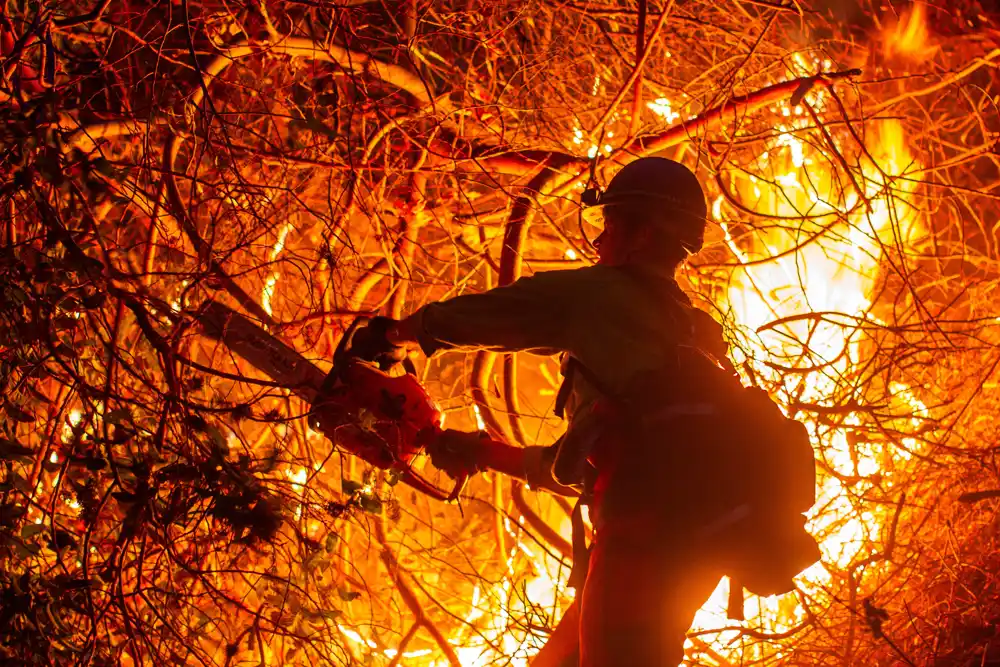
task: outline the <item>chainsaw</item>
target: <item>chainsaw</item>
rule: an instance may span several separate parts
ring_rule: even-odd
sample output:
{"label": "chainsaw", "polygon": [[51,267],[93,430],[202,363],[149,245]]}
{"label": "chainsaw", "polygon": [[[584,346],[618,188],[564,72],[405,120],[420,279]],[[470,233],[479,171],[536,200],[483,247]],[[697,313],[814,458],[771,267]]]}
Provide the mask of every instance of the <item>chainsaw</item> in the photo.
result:
{"label": "chainsaw", "polygon": [[239,313],[217,302],[209,301],[199,315],[198,320],[205,335],[222,343],[280,386],[286,388],[311,406],[310,425],[325,435],[337,446],[379,468],[394,471],[400,481],[437,500],[455,501],[464,487],[469,475],[459,476],[450,492],[439,488],[416,472],[412,466],[413,461],[442,431],[443,416],[416,377],[412,363],[404,362],[405,374],[394,376],[375,363],[358,358],[351,350],[351,342],[364,316],[356,318],[343,335],[334,354],[332,367],[327,374],[294,349]]}

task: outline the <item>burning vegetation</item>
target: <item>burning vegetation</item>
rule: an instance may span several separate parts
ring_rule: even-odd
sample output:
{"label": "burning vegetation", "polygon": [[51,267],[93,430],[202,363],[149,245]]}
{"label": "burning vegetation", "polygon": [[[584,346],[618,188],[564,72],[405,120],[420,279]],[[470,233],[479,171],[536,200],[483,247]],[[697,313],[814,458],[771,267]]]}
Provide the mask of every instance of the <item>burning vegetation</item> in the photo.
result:
{"label": "burning vegetation", "polygon": [[[766,388],[811,431],[821,483],[809,523],[824,553],[787,597],[747,598],[744,621],[727,620],[725,579],[694,621],[686,661],[693,664],[995,664],[1000,658],[996,393],[1000,352],[996,132],[1000,44],[995,20],[976,4],[806,4],[765,0],[714,2],[383,1],[379,2],[126,3],[7,3],[0,16],[2,155],[0,162],[0,654],[5,664],[398,665],[527,665],[570,603],[569,504],[489,473],[473,478],[457,506],[429,499],[336,447],[311,427],[306,402],[201,332],[198,317],[210,298],[243,312],[326,371],[340,335],[357,313],[407,314],[426,302],[504,284],[531,272],[584,265],[595,258],[579,223],[579,195],[592,178],[605,184],[621,165],[641,155],[662,154],[690,165],[710,193],[711,221],[707,248],[684,265],[678,280],[725,327],[744,380]],[[483,429],[514,444],[550,443],[561,426],[550,414],[559,375],[554,357],[440,354],[418,370],[452,428]],[[450,482],[420,457],[415,468],[444,487]]]}

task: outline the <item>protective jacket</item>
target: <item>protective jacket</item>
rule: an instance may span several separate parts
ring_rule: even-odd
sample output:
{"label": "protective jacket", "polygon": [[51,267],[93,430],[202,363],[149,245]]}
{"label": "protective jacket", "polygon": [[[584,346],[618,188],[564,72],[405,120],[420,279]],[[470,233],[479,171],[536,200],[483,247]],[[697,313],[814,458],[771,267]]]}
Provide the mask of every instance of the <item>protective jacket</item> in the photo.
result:
{"label": "protective jacket", "polygon": [[[602,382],[600,389],[578,372],[573,379],[565,408],[569,433],[600,426],[600,420],[588,419],[607,392],[621,392],[638,374],[662,368],[678,345],[697,346],[722,359],[727,351],[720,326],[707,314],[694,308],[670,275],[651,268],[599,266],[541,273],[484,293],[465,295],[426,306],[409,318],[424,352],[429,355],[441,349],[487,349],[500,352],[527,351],[545,355],[560,353],[576,360]],[[679,525],[652,506],[690,516],[691,503],[673,503],[665,497],[663,480],[658,482],[663,466],[636,461],[635,448],[622,456],[627,465],[619,466],[614,454],[625,451],[626,440],[605,437],[598,468],[623,470],[617,477],[628,509],[602,521],[590,559],[585,588],[536,664],[563,664],[566,632],[579,635],[579,666],[606,667],[625,664],[676,665],[682,659],[684,636],[694,613],[723,576],[702,544],[691,538],[693,517],[686,515]],[[700,434],[677,429],[657,444],[659,449],[681,448]],[[549,457],[524,457],[539,466],[552,466]],[[527,479],[549,474],[549,470],[525,471]],[[643,481],[630,484],[629,477]]]}
{"label": "protective jacket", "polygon": [[[425,306],[412,316],[422,350],[429,355],[441,349],[486,349],[499,352],[525,351],[545,355],[565,353],[564,362],[572,357],[603,381],[602,389],[620,391],[638,374],[662,367],[676,345],[699,346],[717,357],[725,357],[726,347],[721,328],[709,315],[695,308],[670,275],[648,267],[617,267],[597,265],[583,268],[539,273],[485,293],[464,295]],[[603,393],[584,377],[574,377],[565,408],[569,431],[573,431]]]}

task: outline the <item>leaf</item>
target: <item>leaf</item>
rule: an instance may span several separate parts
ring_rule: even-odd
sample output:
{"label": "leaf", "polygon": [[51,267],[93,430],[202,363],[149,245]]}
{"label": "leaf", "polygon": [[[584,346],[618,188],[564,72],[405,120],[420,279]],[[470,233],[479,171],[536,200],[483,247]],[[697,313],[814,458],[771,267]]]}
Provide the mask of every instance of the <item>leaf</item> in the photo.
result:
{"label": "leaf", "polygon": [[92,580],[81,577],[68,577],[60,575],[57,579],[58,586],[61,590],[66,591],[79,590],[91,587]]}
{"label": "leaf", "polygon": [[111,178],[114,174],[114,169],[110,161],[103,157],[99,157],[92,161],[92,166],[98,173]]}
{"label": "leaf", "polygon": [[216,450],[222,458],[226,458],[230,452],[230,448],[228,443],[228,439],[219,428],[214,425],[206,425],[205,431],[210,438]]}
{"label": "leaf", "polygon": [[53,347],[52,351],[58,357],[75,359],[79,356],[75,348],[64,341],[60,341]]}
{"label": "leaf", "polygon": [[343,614],[342,610],[334,609],[319,609],[315,610],[309,609],[303,609],[303,618],[315,626],[321,627],[327,624],[328,621],[337,622]]}
{"label": "leaf", "polygon": [[104,417],[104,422],[111,424],[118,424],[124,422],[131,422],[132,416],[129,410],[125,408],[117,408],[107,413]]}
{"label": "leaf", "polygon": [[810,77],[802,81],[789,99],[789,106],[794,107],[799,106],[803,100],[805,96],[813,87],[815,85],[816,79]]}
{"label": "leaf", "polygon": [[315,116],[310,114],[306,117],[305,121],[306,127],[315,132],[326,136],[331,139],[335,139],[338,137],[338,133],[334,130],[326,125],[325,123]]}
{"label": "leaf", "polygon": [[367,512],[378,515],[382,513],[382,502],[377,497],[361,495],[359,503],[360,507]]}
{"label": "leaf", "polygon": [[17,490],[26,495],[31,495],[32,490],[26,479],[17,473],[13,473],[8,476],[8,480],[13,486]]}
{"label": "leaf", "polygon": [[204,418],[196,414],[188,414],[185,418],[185,423],[193,429],[202,432],[206,431],[208,425]]}
{"label": "leaf", "polygon": [[339,541],[339,534],[330,532],[326,537],[324,544],[324,548],[327,553],[332,553],[335,549]]}
{"label": "leaf", "polygon": [[64,530],[56,529],[51,539],[48,541],[47,546],[53,551],[57,552],[63,549],[74,548],[77,546],[77,542],[72,534]]}
{"label": "leaf", "polygon": [[17,556],[23,560],[39,553],[41,549],[37,544],[25,544],[19,541],[15,541],[14,545]]}
{"label": "leaf", "polygon": [[42,533],[47,529],[42,524],[30,523],[23,526],[20,532],[21,540],[28,540]]}
{"label": "leaf", "polygon": [[87,309],[95,309],[100,307],[106,302],[106,295],[102,292],[94,292],[96,293],[84,297],[81,301],[82,306]]}
{"label": "leaf", "polygon": [[344,494],[352,495],[364,487],[360,482],[349,480],[342,479],[342,490]]}
{"label": "leaf", "polygon": [[316,550],[302,563],[303,570],[308,571],[323,567],[328,564],[325,554],[322,550]]}
{"label": "leaf", "polygon": [[20,288],[16,286],[8,286],[5,290],[7,297],[16,303],[23,304],[27,299],[27,294]]}
{"label": "leaf", "polygon": [[389,519],[394,522],[398,522],[401,518],[402,514],[399,502],[395,498],[390,498],[387,502],[387,514]]}
{"label": "leaf", "polygon": [[75,329],[79,323],[79,320],[73,317],[67,316],[61,316],[53,319],[52,322],[53,326],[58,330]]}
{"label": "leaf", "polygon": [[310,89],[299,83],[297,83],[292,86],[291,95],[293,101],[300,107],[305,106],[308,101],[312,97],[313,93]]}
{"label": "leaf", "polygon": [[84,466],[91,471],[99,471],[107,467],[107,461],[103,458],[95,456],[89,456],[82,459]]}
{"label": "leaf", "polygon": [[34,451],[27,447],[23,446],[16,442],[9,440],[0,438],[0,459],[7,460],[18,461],[27,463],[33,461],[34,457]]}
{"label": "leaf", "polygon": [[120,503],[128,504],[130,503],[134,503],[139,499],[134,493],[123,491],[112,492],[112,497]]}
{"label": "leaf", "polygon": [[18,422],[25,423],[30,423],[35,421],[34,415],[5,398],[3,402],[4,409],[11,418]]}
{"label": "leaf", "polygon": [[356,591],[351,591],[344,588],[339,588],[338,593],[341,599],[349,602],[357,599],[361,597],[361,593]]}

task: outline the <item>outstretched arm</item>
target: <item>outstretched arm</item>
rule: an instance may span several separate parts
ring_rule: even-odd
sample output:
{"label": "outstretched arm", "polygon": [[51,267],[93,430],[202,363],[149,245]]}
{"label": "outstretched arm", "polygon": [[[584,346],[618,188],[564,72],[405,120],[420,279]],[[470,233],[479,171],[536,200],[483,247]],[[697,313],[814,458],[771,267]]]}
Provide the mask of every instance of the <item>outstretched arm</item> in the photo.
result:
{"label": "outstretched arm", "polygon": [[[443,302],[429,304],[405,319],[390,326],[385,335],[389,343],[396,345],[419,345],[428,357],[440,349],[486,349],[500,352],[527,351],[544,354],[552,354],[573,349],[570,337],[574,329],[573,317],[576,300],[585,297],[579,274],[572,271],[554,271],[523,278],[510,285],[478,294],[463,295]],[[485,470],[491,470],[526,481],[532,488],[542,488],[563,495],[578,495],[578,490],[558,484],[552,476],[552,464],[556,449],[544,447],[516,447],[495,441],[482,434],[448,430],[427,448],[435,466],[454,476]]]}
{"label": "outstretched arm", "polygon": [[387,332],[389,342],[399,345],[418,344],[428,356],[441,349],[487,349],[500,352],[508,352],[524,350],[547,354],[567,350],[570,345],[572,307],[575,295],[573,271],[552,271],[521,279],[510,285],[478,294],[463,295],[446,301],[429,304],[395,325]]}

